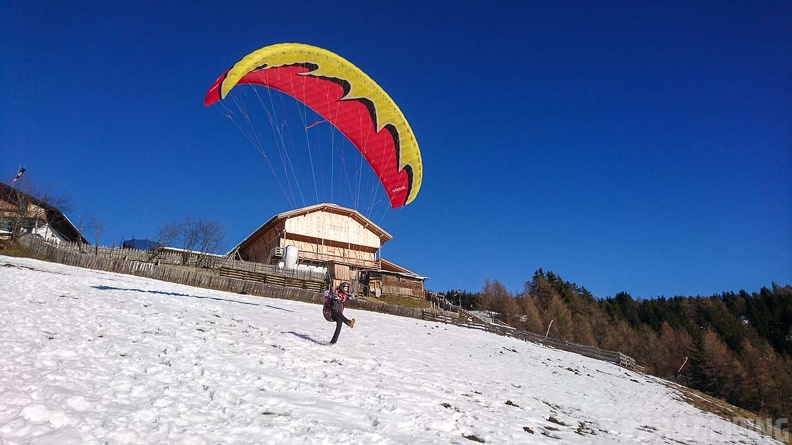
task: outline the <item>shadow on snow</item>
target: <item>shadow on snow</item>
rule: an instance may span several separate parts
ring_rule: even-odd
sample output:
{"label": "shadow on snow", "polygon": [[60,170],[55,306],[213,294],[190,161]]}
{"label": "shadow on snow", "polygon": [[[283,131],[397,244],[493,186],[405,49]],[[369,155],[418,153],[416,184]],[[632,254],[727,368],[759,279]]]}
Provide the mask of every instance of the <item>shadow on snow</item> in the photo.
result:
{"label": "shadow on snow", "polygon": [[284,333],[293,335],[300,338],[310,341],[316,344],[322,345],[326,344],[326,342],[317,340],[305,334],[300,333],[292,331],[287,331],[289,332],[284,332]]}
{"label": "shadow on snow", "polygon": [[[261,306],[261,304],[221,298],[202,296],[193,295],[181,293],[152,290],[148,290],[129,288],[123,288],[108,286],[90,286],[99,290],[109,290],[126,291],[147,293],[161,295],[184,297],[213,300],[217,301],[230,302],[247,305]],[[286,311],[293,312],[286,309],[266,305],[269,307]]]}

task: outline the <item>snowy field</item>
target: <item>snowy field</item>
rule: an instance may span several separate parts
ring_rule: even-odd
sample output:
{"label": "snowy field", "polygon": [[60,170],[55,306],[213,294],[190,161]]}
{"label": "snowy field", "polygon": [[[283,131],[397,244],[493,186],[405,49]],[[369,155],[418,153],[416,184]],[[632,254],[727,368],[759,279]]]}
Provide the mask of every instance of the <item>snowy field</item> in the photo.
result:
{"label": "snowy field", "polygon": [[517,443],[634,444],[761,444],[777,442],[684,403],[676,392],[653,378],[592,359],[478,331],[416,320],[347,309],[347,316],[358,319],[354,330],[344,327],[337,346],[327,345],[335,325],[324,321],[319,305],[217,292],[129,276],[92,271],[32,260],[0,256],[0,444],[355,444],[513,444]]}

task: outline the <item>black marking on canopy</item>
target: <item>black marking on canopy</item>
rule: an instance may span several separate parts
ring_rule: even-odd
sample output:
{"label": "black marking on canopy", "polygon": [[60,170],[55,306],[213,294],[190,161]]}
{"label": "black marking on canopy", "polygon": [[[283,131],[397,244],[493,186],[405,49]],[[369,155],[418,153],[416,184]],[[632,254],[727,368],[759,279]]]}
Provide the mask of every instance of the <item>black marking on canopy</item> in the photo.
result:
{"label": "black marking on canopy", "polygon": [[[399,167],[398,163],[401,158],[400,153],[401,148],[399,134],[397,128],[392,124],[386,124],[383,128],[390,133],[394,142],[394,150],[396,155],[397,171]],[[413,183],[413,169],[411,165],[407,164],[404,168],[408,175],[407,193],[405,197],[405,202],[401,204],[404,205],[409,197]]]}
{"label": "black marking on canopy", "polygon": [[[352,88],[351,83],[344,79],[333,77],[310,74],[319,69],[319,65],[315,63],[305,62],[299,62],[283,66],[294,66],[306,68],[308,71],[302,75],[307,75],[334,83],[338,85],[342,88],[343,94],[339,100],[342,101],[357,101],[364,105],[368,111],[372,121],[373,127],[376,133],[378,126],[378,118],[375,104],[370,98],[347,98]],[[400,157],[400,140],[398,131],[393,124],[386,124],[384,127],[391,135],[394,144],[394,148],[396,156],[397,168]],[[401,205],[405,204],[410,195],[413,184],[413,178],[414,174],[412,165],[407,164],[403,169],[408,175],[407,193],[404,201]],[[253,70],[262,70],[276,67],[270,67],[266,63]]]}

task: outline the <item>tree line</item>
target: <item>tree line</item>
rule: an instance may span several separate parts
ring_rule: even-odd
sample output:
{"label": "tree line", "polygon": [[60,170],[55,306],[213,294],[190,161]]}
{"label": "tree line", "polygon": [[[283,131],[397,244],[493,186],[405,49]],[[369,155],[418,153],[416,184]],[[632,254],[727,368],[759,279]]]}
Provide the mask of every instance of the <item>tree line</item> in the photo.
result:
{"label": "tree line", "polygon": [[514,294],[497,280],[486,280],[481,291],[475,293],[453,289],[442,294],[450,301],[461,305],[463,309],[492,311],[497,319],[517,328],[573,342],[621,352],[634,358],[652,374],[723,399],[732,404],[764,415],[777,418],[790,417],[792,405],[792,286],[773,285],[756,292],[730,292],[711,296],[635,299],[623,292],[605,299],[597,299],[584,287],[564,280],[557,274],[539,269],[525,285],[523,291]]}

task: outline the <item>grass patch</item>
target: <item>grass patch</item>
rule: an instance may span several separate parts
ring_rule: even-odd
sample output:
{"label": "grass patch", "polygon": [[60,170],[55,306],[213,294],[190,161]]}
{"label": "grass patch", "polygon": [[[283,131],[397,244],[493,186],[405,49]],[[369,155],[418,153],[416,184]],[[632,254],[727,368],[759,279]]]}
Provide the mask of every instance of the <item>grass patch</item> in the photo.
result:
{"label": "grass patch", "polygon": [[684,401],[704,411],[712,413],[730,422],[739,424],[747,428],[773,438],[792,445],[792,438],[789,431],[777,429],[773,424],[767,425],[768,419],[749,411],[732,405],[722,400],[699,391],[680,385],[672,384],[669,382],[665,384],[679,391]]}
{"label": "grass patch", "polygon": [[13,242],[9,240],[0,240],[0,255],[3,255],[13,257],[18,257],[31,258],[40,260],[47,261],[44,257],[35,254],[31,252],[25,247],[20,244]]}

